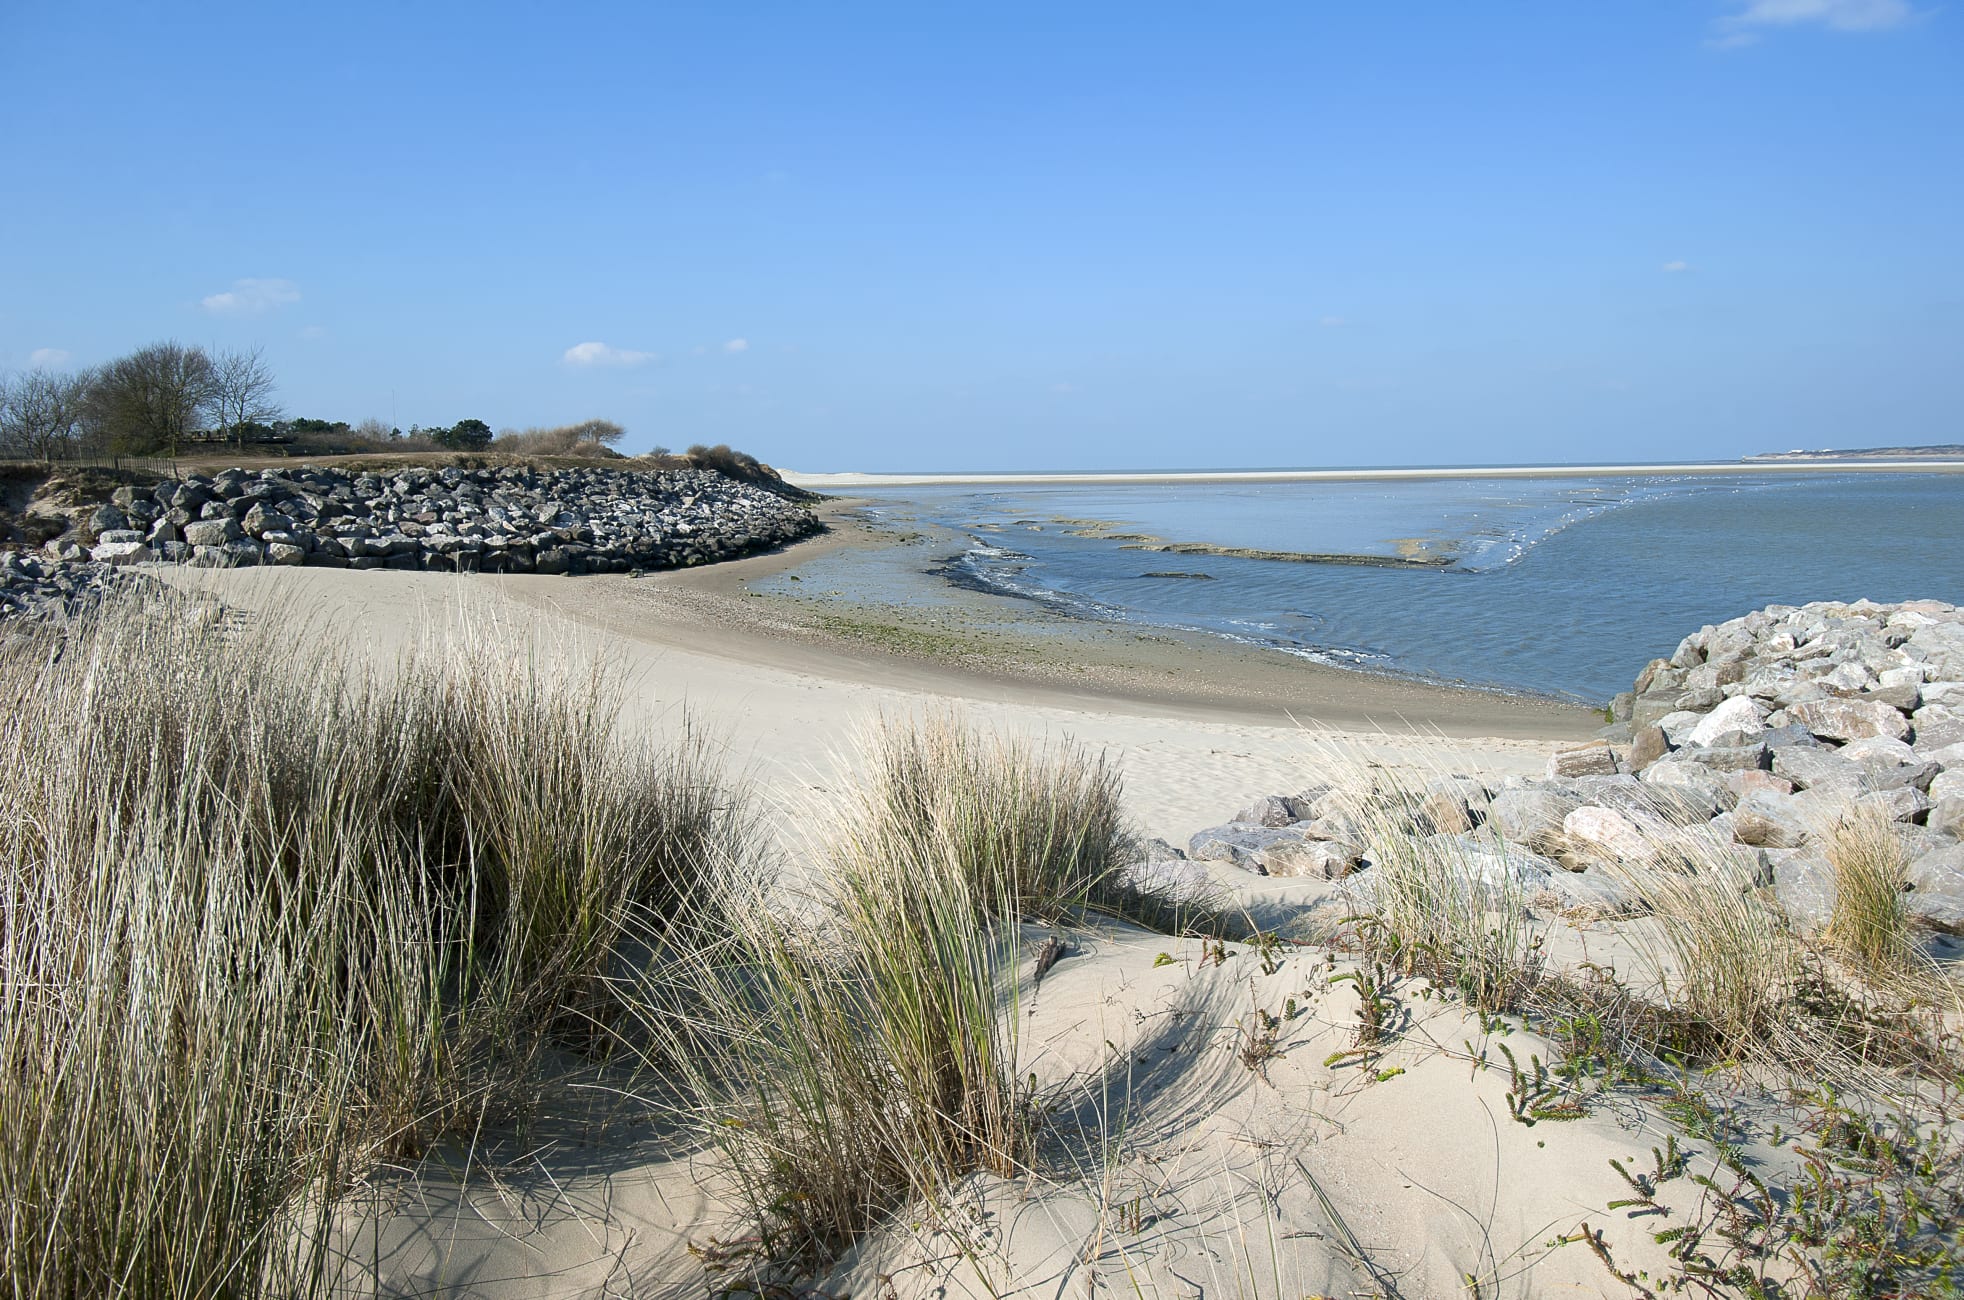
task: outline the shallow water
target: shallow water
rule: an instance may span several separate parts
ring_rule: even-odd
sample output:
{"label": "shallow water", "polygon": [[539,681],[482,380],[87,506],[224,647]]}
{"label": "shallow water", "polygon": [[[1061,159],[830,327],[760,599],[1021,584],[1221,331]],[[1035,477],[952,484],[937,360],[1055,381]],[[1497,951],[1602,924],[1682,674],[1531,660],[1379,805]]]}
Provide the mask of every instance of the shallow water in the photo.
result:
{"label": "shallow water", "polygon": [[[1602,702],[1624,688],[1647,659],[1669,653],[1683,634],[1766,604],[1855,598],[1964,600],[1964,476],[1910,473],[1812,476],[1410,480],[1385,482],[949,485],[864,492],[882,516],[940,524],[970,539],[941,557],[940,578],[1031,600],[1076,616],[1200,630],[1340,665]],[[1386,558],[1417,552],[1452,558],[1443,568],[1399,568],[1143,551],[1085,531],[1109,531],[1222,547]],[[829,581],[850,591],[853,575],[840,571]]]}

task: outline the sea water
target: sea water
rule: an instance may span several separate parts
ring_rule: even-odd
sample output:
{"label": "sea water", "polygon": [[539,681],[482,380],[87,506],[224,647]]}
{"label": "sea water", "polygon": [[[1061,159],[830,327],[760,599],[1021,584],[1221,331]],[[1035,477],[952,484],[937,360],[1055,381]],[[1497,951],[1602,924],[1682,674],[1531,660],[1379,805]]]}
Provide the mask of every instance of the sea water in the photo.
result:
{"label": "sea water", "polygon": [[[928,565],[938,579],[1029,601],[1078,617],[1195,630],[1345,667],[1600,702],[1628,686],[1646,660],[1669,653],[1684,634],[1767,604],[1826,600],[1934,598],[1964,603],[1964,474],[1866,473],[1418,479],[1343,481],[947,484],[864,490],[874,516],[937,524],[959,539]],[[1353,558],[1353,563],[1139,550],[1139,538],[1228,549]],[[1426,565],[1376,566],[1373,562],[1425,557]]]}

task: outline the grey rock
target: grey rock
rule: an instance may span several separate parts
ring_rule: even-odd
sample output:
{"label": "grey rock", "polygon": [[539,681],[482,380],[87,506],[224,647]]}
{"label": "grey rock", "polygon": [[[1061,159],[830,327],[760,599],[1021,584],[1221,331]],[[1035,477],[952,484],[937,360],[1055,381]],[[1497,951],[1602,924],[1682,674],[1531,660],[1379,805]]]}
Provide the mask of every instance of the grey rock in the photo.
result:
{"label": "grey rock", "polygon": [[1364,855],[1360,846],[1343,841],[1294,839],[1277,841],[1255,852],[1255,859],[1265,874],[1280,877],[1317,877],[1327,879],[1340,879],[1359,869]]}
{"label": "grey rock", "polygon": [[216,519],[199,520],[186,525],[183,530],[183,540],[195,547],[218,547],[240,538],[242,534],[237,522],[227,517]]}
{"label": "grey rock", "polygon": [[1909,722],[1900,711],[1882,704],[1854,699],[1823,699],[1791,705],[1786,711],[1789,719],[1806,727],[1817,736],[1833,740],[1847,741],[1878,735],[1905,738],[1909,732]]}
{"label": "grey rock", "polygon": [[1771,749],[1771,771],[1791,781],[1797,789],[1822,788],[1847,788],[1852,790],[1860,785],[1863,774],[1862,769],[1835,751],[1802,746],[1782,745]]}
{"label": "grey rock", "polygon": [[1904,902],[1912,922],[1926,928],[1954,935],[1964,935],[1964,846],[1955,845],[1921,855],[1911,862],[1907,874],[1909,890]]}
{"label": "grey rock", "polygon": [[1575,795],[1547,786],[1535,786],[1501,790],[1492,800],[1487,822],[1508,842],[1538,852],[1560,851],[1563,841],[1562,824],[1568,814],[1583,805],[1583,800]]}
{"label": "grey rock", "polygon": [[1794,932],[1805,935],[1817,933],[1825,928],[1832,917],[1836,894],[1833,867],[1818,853],[1807,851],[1781,855],[1773,864],[1775,898]]}
{"label": "grey rock", "polygon": [[1692,728],[1683,743],[1689,746],[1712,747],[1756,742],[1765,730],[1764,719],[1768,711],[1763,705],[1746,696],[1735,696],[1719,703]]}
{"label": "grey rock", "polygon": [[1266,796],[1235,815],[1233,822],[1269,827],[1282,827],[1303,819],[1289,800],[1280,796]]}
{"label": "grey rock", "polygon": [[1628,757],[1629,766],[1633,772],[1641,772],[1649,765],[1670,752],[1670,746],[1661,727],[1652,723],[1637,730],[1633,735]]}
{"label": "grey rock", "polygon": [[1753,793],[1742,799],[1733,811],[1735,839],[1742,844],[1771,848],[1795,848],[1805,843],[1812,829],[1794,799],[1762,791]]}
{"label": "grey rock", "polygon": [[1559,747],[1548,760],[1547,775],[1551,778],[1566,778],[1591,775],[1609,775],[1617,773],[1618,768],[1613,751],[1607,742],[1597,740]]}
{"label": "grey rock", "polygon": [[1924,750],[1933,750],[1964,743],[1964,711],[1938,704],[1927,704],[1917,710],[1912,718],[1916,748]]}
{"label": "grey rock", "polygon": [[1306,843],[1306,837],[1298,830],[1234,823],[1199,831],[1188,840],[1187,855],[1190,860],[1222,862],[1263,874],[1267,872],[1261,858],[1262,852],[1277,844],[1289,842]]}

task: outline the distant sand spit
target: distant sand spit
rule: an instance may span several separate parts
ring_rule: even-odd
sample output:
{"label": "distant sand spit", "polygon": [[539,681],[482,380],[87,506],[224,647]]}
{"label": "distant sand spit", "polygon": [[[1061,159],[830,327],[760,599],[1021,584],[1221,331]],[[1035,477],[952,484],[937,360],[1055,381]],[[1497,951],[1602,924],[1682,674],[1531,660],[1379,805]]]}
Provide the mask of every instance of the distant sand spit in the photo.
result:
{"label": "distant sand spit", "polygon": [[783,471],[784,478],[795,485],[817,491],[848,491],[853,489],[978,484],[1055,485],[1380,481],[1393,480],[1588,478],[1669,475],[1743,475],[1821,473],[1964,473],[1964,460],[1933,461],[1923,460],[1881,461],[1845,460],[1543,466],[1499,466],[1225,470],[1221,471],[1055,472],[1026,473],[990,472],[939,474]]}

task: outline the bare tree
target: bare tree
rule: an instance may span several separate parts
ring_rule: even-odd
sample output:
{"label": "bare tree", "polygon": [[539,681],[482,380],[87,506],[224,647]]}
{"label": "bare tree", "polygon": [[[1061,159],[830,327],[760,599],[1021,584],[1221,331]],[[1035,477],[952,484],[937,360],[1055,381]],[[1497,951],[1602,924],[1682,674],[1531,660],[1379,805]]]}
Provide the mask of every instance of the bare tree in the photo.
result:
{"label": "bare tree", "polygon": [[73,374],[37,369],[19,376],[0,390],[0,454],[29,457],[50,462],[76,447],[79,439],[87,397],[92,378],[88,372]]}
{"label": "bare tree", "polygon": [[149,345],[102,367],[91,385],[88,418],[106,436],[111,450],[122,454],[162,451],[175,456],[206,413],[215,407],[217,396],[213,362],[202,349],[169,341]]}
{"label": "bare tree", "polygon": [[277,385],[262,356],[263,349],[221,351],[211,362],[212,405],[220,429],[230,434],[236,445],[242,448],[247,427],[254,425],[269,425],[280,417],[280,407],[271,399]]}

